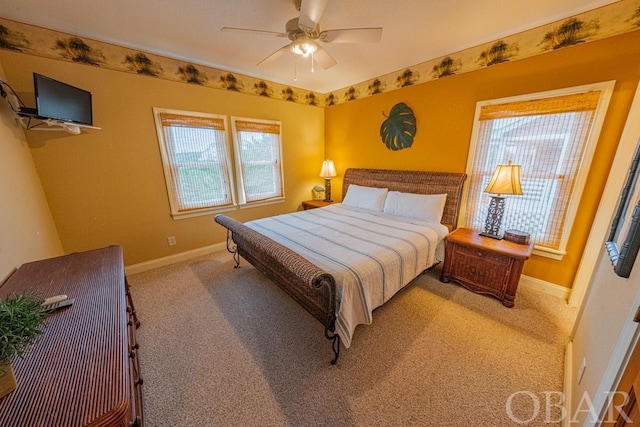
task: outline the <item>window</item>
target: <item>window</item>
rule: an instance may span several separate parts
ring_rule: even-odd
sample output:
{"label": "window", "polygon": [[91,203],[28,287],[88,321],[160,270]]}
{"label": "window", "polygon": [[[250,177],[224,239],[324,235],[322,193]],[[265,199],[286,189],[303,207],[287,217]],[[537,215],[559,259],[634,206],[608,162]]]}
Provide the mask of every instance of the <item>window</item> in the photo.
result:
{"label": "window", "polygon": [[225,116],[154,108],[154,115],[161,151],[172,216],[174,218],[186,217],[225,210],[235,206],[232,190],[230,159],[228,151],[227,134],[225,130]]}
{"label": "window", "polygon": [[467,164],[467,172],[469,179],[466,210],[463,221],[466,227],[483,229],[490,197],[484,191],[497,165],[511,162],[522,166],[521,179],[523,196],[507,196],[503,228],[527,231],[536,245],[537,254],[559,259],[565,254],[566,245],[577,209],[614,82],[597,84],[512,98],[479,102],[477,107],[471,147]]}
{"label": "window", "polygon": [[238,184],[238,193],[241,206],[247,204],[268,203],[284,199],[281,146],[281,129],[280,122],[232,117],[233,138],[236,161],[236,173]]}

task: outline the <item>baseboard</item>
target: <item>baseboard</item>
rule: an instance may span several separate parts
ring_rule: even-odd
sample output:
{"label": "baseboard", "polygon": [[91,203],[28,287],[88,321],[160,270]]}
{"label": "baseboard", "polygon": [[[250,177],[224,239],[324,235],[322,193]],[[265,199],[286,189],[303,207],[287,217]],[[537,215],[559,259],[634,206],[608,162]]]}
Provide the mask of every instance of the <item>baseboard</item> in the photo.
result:
{"label": "baseboard", "polygon": [[569,427],[572,413],[572,393],[573,353],[573,342],[569,341],[566,346],[565,352],[564,375],[564,381],[563,388],[565,415],[562,420],[562,427]]}
{"label": "baseboard", "polygon": [[539,279],[530,276],[522,275],[520,279],[519,286],[526,287],[558,297],[563,299],[567,301],[570,294],[570,289],[565,287],[561,286]]}
{"label": "baseboard", "polygon": [[183,261],[212,253],[217,252],[226,248],[226,242],[223,242],[188,251],[183,252],[160,258],[124,267],[126,274],[131,275]]}

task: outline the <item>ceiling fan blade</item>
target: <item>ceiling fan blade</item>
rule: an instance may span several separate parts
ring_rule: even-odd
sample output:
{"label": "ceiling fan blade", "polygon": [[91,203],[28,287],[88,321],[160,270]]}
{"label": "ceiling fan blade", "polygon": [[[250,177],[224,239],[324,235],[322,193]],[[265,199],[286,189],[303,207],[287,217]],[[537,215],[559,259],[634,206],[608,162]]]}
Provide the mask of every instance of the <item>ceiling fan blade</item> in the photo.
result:
{"label": "ceiling fan blade", "polygon": [[382,36],[383,28],[379,27],[372,28],[356,28],[346,29],[326,30],[321,32],[320,35],[319,40],[329,43],[348,43],[371,42],[379,42]]}
{"label": "ceiling fan blade", "polygon": [[313,59],[324,69],[328,69],[336,65],[337,63],[325,49],[318,45],[318,49],[313,53]]}
{"label": "ceiling fan blade", "polygon": [[287,37],[287,33],[282,33],[270,31],[263,30],[251,29],[231,27],[222,27],[220,31],[226,32],[230,32],[249,33],[257,35],[283,37]]}
{"label": "ceiling fan blade", "polygon": [[328,0],[302,0],[300,9],[299,26],[302,30],[312,31],[316,29],[326,6]]}
{"label": "ceiling fan blade", "polygon": [[270,63],[279,58],[290,50],[290,45],[285,45],[268,56],[261,61],[257,64],[258,66]]}

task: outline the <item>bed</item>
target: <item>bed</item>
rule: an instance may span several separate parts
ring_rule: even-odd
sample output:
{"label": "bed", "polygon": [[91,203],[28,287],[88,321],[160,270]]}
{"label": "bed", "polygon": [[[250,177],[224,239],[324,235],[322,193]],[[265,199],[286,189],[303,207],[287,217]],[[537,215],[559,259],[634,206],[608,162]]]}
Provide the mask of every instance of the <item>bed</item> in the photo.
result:
{"label": "bed", "polygon": [[[371,324],[373,310],[386,302],[399,290],[424,271],[444,259],[443,238],[457,225],[462,187],[467,175],[458,173],[350,168],[345,172],[342,191],[343,203],[321,208],[261,219],[243,224],[225,215],[217,215],[214,221],[227,228],[227,248],[233,255],[237,269],[241,257],[245,259],[279,286],[314,317],[324,325],[325,337],[330,340],[334,356],[331,363],[337,363],[341,344],[349,347],[357,324]],[[385,198],[393,193],[394,197],[409,197],[413,194],[433,195],[446,194],[440,223],[422,218],[410,218],[396,215],[393,209],[383,212],[362,207],[353,195],[384,194]]]}

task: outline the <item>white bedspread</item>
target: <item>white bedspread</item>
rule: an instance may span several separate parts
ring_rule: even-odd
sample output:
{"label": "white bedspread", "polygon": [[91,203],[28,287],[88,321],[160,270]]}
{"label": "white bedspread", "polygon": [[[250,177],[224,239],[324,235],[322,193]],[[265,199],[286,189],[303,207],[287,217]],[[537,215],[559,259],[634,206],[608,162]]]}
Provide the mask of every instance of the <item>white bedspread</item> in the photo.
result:
{"label": "white bedspread", "polygon": [[327,207],[271,217],[249,222],[245,225],[291,249],[334,276],[337,287],[337,311],[336,330],[345,346],[349,348],[356,325],[372,323],[372,311],[389,300],[395,293],[429,267],[443,259],[443,249],[437,250],[448,231],[446,226],[375,213],[338,204]]}

